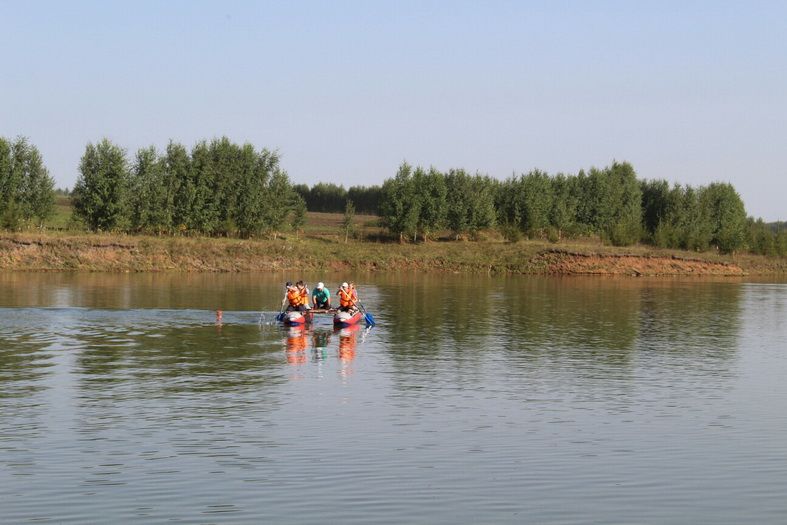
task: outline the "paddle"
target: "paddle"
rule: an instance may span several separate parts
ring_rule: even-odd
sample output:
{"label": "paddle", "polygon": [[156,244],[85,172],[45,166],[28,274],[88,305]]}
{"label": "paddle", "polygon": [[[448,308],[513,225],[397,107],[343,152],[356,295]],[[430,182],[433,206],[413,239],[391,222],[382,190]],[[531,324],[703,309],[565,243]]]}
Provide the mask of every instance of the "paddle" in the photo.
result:
{"label": "paddle", "polygon": [[364,314],[364,318],[367,324],[371,326],[375,326],[376,324],[374,318],[371,313],[367,312],[365,308],[360,302],[356,302],[360,309]]}
{"label": "paddle", "polygon": [[285,305],[286,297],[282,302],[281,310],[280,312],[275,318],[277,322],[281,322],[284,320],[285,314],[284,309],[285,311]]}

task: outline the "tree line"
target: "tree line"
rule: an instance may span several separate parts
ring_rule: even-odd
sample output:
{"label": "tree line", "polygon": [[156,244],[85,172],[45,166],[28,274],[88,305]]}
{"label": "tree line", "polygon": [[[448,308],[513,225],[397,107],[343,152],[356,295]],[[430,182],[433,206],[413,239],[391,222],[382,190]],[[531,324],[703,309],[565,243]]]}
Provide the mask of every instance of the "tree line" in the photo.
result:
{"label": "tree line", "polygon": [[621,246],[644,242],[661,247],[703,251],[713,247],[724,253],[732,253],[747,248],[753,252],[768,255],[787,255],[787,230],[772,228],[761,220],[748,219],[741,197],[730,183],[714,183],[697,188],[676,184],[671,186],[666,180],[638,180],[632,164],[615,162],[602,169],[581,170],[575,175],[558,174],[554,176],[536,170],[501,181],[487,176],[471,175],[460,169],[443,172],[402,163],[395,176],[383,182],[379,207],[382,225],[393,235],[402,240],[428,239],[446,228],[455,236],[474,235],[481,230],[496,227],[510,241],[523,237],[556,239],[595,234],[607,242]]}
{"label": "tree line", "polygon": [[393,178],[385,180],[382,187],[379,209],[382,225],[401,240],[408,238],[415,240],[429,238],[446,227],[458,236],[464,233],[475,233],[482,229],[490,228],[495,225],[496,219],[495,201],[497,185],[493,178],[469,174],[462,170],[452,170],[445,174],[433,168],[428,170],[403,163]]}
{"label": "tree line", "polygon": [[[747,216],[743,202],[732,184],[714,183],[696,188],[660,180],[639,180],[631,164],[616,162],[602,169],[581,170],[575,175],[551,174],[538,170],[501,180],[456,169],[443,172],[402,163],[394,177],[385,180],[382,186],[355,186],[348,188],[330,183],[292,185],[275,152],[265,149],[257,150],[250,144],[235,144],[225,137],[197,143],[191,150],[172,140],[163,152],[152,146],[138,150],[130,161],[125,150],[107,139],[87,145],[79,165],[79,177],[71,193],[75,217],[93,231],[123,231],[165,234],[223,235],[249,237],[289,227],[297,230],[305,224],[306,211],[379,214],[382,226],[398,239],[417,241],[433,238],[447,230],[456,238],[496,227],[505,238],[514,241],[522,237],[551,239],[595,235],[616,246],[644,242],[661,247],[700,251],[714,248],[727,254],[745,249],[764,255],[787,255],[787,223],[768,223]],[[53,212],[56,191],[38,149],[24,138],[10,140],[0,137],[0,226],[13,229],[26,225],[41,225]]]}
{"label": "tree line", "polygon": [[302,198],[294,191],[287,175],[279,166],[279,155],[264,148],[258,152],[251,144],[238,145],[224,137],[209,142],[200,140],[190,151],[180,144],[171,141],[164,152],[160,152],[153,146],[138,150],[132,162],[128,160],[124,149],[106,139],[96,144],[88,144],[79,164],[79,176],[72,193],[75,216],[82,220],[90,230],[99,231],[121,230],[150,233],[217,235],[248,237],[279,229],[287,223],[296,228],[304,225],[306,208]]}
{"label": "tree line", "polygon": [[12,140],[0,137],[0,227],[14,229],[26,224],[41,225],[52,213],[55,200],[54,180],[48,173],[38,149],[22,137]]}
{"label": "tree line", "polygon": [[303,198],[309,211],[318,212],[340,213],[345,211],[347,201],[351,201],[356,212],[376,215],[378,213],[381,190],[380,186],[353,186],[346,190],[342,185],[319,182],[310,187],[305,184],[299,184],[294,186],[295,191]]}

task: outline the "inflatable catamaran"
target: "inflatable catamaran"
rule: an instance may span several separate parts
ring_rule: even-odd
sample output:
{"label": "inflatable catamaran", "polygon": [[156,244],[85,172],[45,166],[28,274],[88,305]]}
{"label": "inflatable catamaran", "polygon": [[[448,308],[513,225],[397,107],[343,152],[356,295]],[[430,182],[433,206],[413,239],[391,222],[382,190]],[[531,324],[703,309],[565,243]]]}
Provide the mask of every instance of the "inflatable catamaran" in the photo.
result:
{"label": "inflatable catamaran", "polygon": [[[338,327],[349,327],[358,324],[363,318],[368,326],[372,326],[376,324],[373,317],[360,302],[353,283],[344,282],[337,293],[340,303],[340,308],[324,308],[325,305],[330,306],[330,295],[322,282],[318,283],[316,290],[312,297],[315,308],[310,308],[308,289],[303,281],[298,281],[294,286],[290,280],[285,285],[287,291],[282,303],[282,307],[289,302],[288,310],[278,313],[276,320],[288,326],[300,326],[313,323],[315,315],[333,315],[333,324]],[[318,306],[323,306],[323,308],[316,308]]]}
{"label": "inflatable catamaran", "polygon": [[333,324],[338,327],[348,327],[358,324],[361,320],[365,320],[367,324],[374,325],[373,319],[369,313],[364,314],[359,308],[352,311],[342,311],[335,309],[312,309],[305,311],[296,311],[284,312],[279,316],[282,323],[287,326],[299,326],[312,323],[315,316],[322,316],[333,315]]}

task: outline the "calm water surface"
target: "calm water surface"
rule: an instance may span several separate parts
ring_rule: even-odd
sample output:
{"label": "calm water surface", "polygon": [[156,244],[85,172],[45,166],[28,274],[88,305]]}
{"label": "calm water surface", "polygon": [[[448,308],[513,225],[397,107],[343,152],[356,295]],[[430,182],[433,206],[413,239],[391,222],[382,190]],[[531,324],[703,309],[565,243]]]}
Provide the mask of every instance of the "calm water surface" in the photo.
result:
{"label": "calm water surface", "polygon": [[[0,277],[0,522],[123,523],[786,523],[787,511],[787,283],[574,278],[564,279],[395,276],[358,278],[362,298],[379,323],[372,329],[334,331],[327,319],[306,331],[284,329],[272,323],[286,276],[5,274]],[[333,289],[348,276],[317,276]],[[223,325],[215,325],[215,308],[225,310]]]}

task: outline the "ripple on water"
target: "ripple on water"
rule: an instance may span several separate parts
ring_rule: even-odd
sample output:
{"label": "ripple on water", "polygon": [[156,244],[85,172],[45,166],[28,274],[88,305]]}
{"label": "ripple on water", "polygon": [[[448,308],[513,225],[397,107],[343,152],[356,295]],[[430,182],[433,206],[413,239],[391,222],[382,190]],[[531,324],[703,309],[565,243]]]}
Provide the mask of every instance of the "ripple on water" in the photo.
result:
{"label": "ripple on water", "polygon": [[[223,326],[216,326],[212,310],[58,308],[7,308],[0,312],[0,499],[6,521],[113,522],[437,523],[738,522],[778,523],[787,511],[783,496],[787,489],[787,424],[781,415],[787,398],[784,314],[787,298],[785,286],[651,284],[647,282],[521,281],[467,285],[443,279],[427,288],[384,284],[366,296],[380,325],[354,339],[328,330],[294,335],[259,322],[259,313],[225,311]],[[288,353],[294,342],[305,345],[295,360]],[[440,312],[439,321],[421,321],[430,310]]]}

